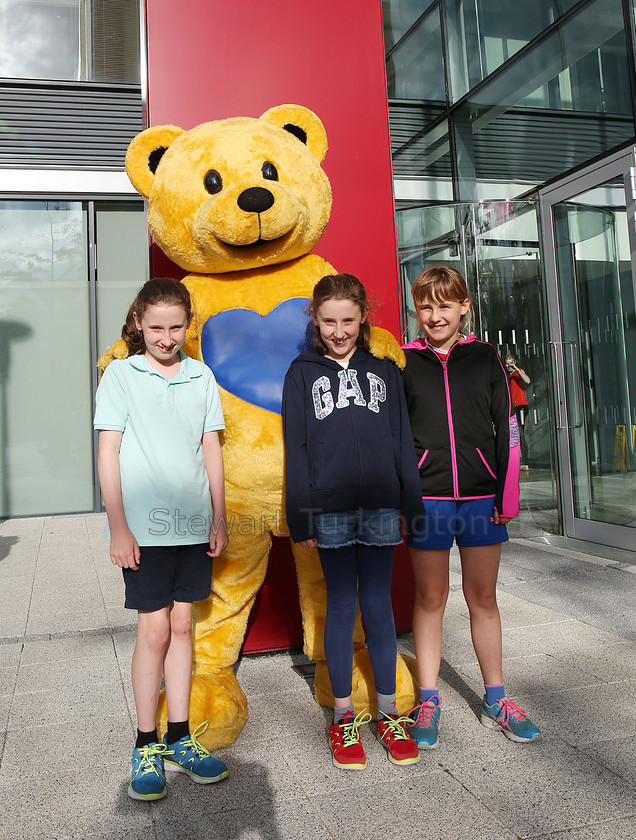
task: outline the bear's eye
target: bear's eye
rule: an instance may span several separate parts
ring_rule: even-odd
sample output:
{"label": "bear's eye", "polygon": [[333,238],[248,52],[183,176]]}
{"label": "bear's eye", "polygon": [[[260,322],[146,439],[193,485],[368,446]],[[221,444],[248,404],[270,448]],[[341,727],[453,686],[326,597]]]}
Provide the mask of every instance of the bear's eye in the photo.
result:
{"label": "bear's eye", "polygon": [[223,185],[220,174],[215,170],[209,170],[204,177],[204,187],[209,193],[213,195],[221,191]]}
{"label": "bear's eye", "polygon": [[278,173],[276,168],[273,164],[269,162],[265,162],[262,167],[262,172],[264,179],[268,180],[277,181],[278,179]]}

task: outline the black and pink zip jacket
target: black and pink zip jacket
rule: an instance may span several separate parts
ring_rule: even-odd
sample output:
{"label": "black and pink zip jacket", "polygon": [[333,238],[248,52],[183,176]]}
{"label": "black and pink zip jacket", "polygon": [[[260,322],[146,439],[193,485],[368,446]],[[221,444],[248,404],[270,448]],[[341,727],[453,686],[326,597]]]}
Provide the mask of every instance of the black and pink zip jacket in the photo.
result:
{"label": "black and pink zip jacket", "polygon": [[423,499],[464,500],[493,498],[495,507],[501,516],[512,518],[519,513],[520,438],[506,371],[494,347],[470,334],[454,344],[446,355],[439,353],[423,339],[418,339],[403,346],[406,357],[406,367],[401,371],[419,468]]}

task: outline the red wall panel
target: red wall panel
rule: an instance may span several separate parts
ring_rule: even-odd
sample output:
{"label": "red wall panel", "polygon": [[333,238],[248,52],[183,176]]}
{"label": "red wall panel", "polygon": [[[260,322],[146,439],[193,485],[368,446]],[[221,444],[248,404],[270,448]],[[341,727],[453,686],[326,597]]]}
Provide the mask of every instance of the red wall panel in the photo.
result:
{"label": "red wall panel", "polygon": [[[171,123],[188,129],[204,121],[235,116],[258,116],[274,104],[299,103],[313,109],[325,124],[330,148],[323,164],[332,184],[333,210],[325,235],[314,250],[338,270],[352,272],[362,280],[377,304],[373,320],[398,335],[400,330],[391,165],[381,9],[381,0],[321,0],[320,4],[277,0],[227,0],[218,3],[201,0],[147,0],[148,86],[148,125]],[[266,581],[253,612],[245,650],[294,646],[301,641],[299,610],[282,615],[278,605],[295,603],[293,576],[289,576],[290,553],[284,541],[277,541]],[[404,551],[397,554],[394,588],[397,621],[401,630],[409,628],[412,584]],[[154,253],[153,272],[183,276],[162,254]]]}
{"label": "red wall panel", "polygon": [[288,102],[305,105],[317,113],[327,129],[329,148],[324,164],[333,189],[333,206],[330,224],[315,250],[338,270],[355,273],[374,294],[378,303],[376,321],[397,334],[399,329],[398,294],[391,167],[381,7],[381,0],[323,0],[319,3],[293,2],[289,0],[228,0],[213,2],[197,0],[147,0],[148,80],[149,125],[171,123],[187,129],[207,120],[237,116],[257,117],[271,106]]}

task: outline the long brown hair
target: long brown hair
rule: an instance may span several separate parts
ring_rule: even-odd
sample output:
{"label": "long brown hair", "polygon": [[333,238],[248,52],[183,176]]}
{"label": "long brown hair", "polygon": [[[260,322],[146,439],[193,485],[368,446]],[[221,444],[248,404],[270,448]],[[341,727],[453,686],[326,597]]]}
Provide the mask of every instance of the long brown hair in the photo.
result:
{"label": "long brown hair", "polygon": [[133,313],[141,320],[147,307],[151,305],[169,306],[174,305],[180,306],[184,309],[189,323],[192,317],[192,308],[190,296],[187,288],[179,281],[169,278],[160,277],[149,280],[141,287],[129,309],[122,330],[121,337],[126,343],[130,355],[145,353],[146,348],[141,330],[136,329]]}
{"label": "long brown hair", "polygon": [[[370,338],[371,326],[368,315],[372,307],[367,297],[366,291],[363,285],[354,275],[343,273],[344,274],[327,275],[320,279],[314,288],[311,302],[306,308],[306,313],[314,316],[321,305],[330,299],[341,300],[350,300],[361,309],[362,316],[367,319],[360,325],[360,332],[356,344],[368,351]],[[318,325],[313,323],[312,337],[315,349],[322,355],[326,354],[328,350],[322,339]]]}
{"label": "long brown hair", "polygon": [[462,303],[467,299],[471,301],[469,311],[461,317],[459,331],[463,334],[467,334],[471,331],[474,319],[472,301],[465,281],[461,274],[450,266],[443,265],[432,267],[426,270],[417,278],[412,287],[412,295],[416,309],[428,300],[439,303],[443,301],[450,301]]}

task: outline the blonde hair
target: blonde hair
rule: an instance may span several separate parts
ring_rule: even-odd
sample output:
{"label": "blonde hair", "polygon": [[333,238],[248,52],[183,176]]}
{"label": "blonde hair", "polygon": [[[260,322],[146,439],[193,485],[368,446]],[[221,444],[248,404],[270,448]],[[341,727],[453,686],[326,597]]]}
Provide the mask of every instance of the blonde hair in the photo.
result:
{"label": "blonde hair", "polygon": [[472,301],[465,281],[461,274],[450,266],[443,265],[433,267],[426,270],[417,278],[412,287],[412,293],[414,304],[417,310],[425,302],[429,300],[439,303],[443,301],[451,301],[463,303],[467,298],[470,302],[470,306],[466,314],[461,316],[459,331],[464,335],[470,333],[473,327],[474,315]]}

